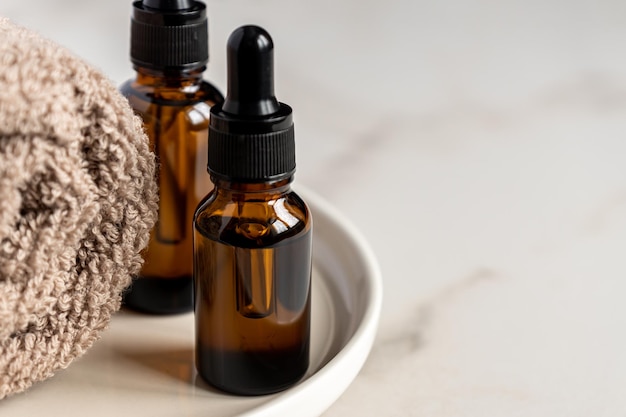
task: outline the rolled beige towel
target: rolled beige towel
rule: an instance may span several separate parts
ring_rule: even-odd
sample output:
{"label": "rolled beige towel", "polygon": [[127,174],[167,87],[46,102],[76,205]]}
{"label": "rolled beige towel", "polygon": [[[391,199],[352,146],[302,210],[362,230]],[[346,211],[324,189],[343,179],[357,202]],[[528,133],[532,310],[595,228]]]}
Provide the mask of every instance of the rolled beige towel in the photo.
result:
{"label": "rolled beige towel", "polygon": [[121,303],[121,293],[141,267],[140,251],[147,245],[150,231],[156,219],[157,200],[154,160],[140,122],[133,114],[126,101],[105,77],[68,51],[28,30],[0,17],[0,399],[26,389],[35,382],[47,378],[85,352],[97,338]]}

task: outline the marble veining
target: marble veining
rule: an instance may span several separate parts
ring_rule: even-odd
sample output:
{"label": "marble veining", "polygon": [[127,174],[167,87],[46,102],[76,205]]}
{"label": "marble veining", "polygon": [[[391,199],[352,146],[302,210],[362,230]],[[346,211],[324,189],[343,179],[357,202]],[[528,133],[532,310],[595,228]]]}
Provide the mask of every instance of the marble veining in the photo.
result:
{"label": "marble veining", "polygon": [[414,354],[428,343],[430,329],[436,320],[439,311],[446,308],[447,303],[453,303],[457,297],[462,297],[475,286],[500,278],[495,271],[485,268],[479,268],[457,282],[453,282],[450,286],[445,287],[431,298],[418,305],[411,314],[409,314],[393,327],[393,331],[386,330],[384,337],[377,346],[386,352],[377,356],[396,359]]}

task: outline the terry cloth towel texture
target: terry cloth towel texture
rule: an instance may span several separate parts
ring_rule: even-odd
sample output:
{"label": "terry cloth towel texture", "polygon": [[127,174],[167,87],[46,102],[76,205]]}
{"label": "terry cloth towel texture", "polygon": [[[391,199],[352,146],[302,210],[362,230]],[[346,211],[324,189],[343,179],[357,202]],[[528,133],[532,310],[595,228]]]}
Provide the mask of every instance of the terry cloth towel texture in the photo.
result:
{"label": "terry cloth towel texture", "polygon": [[140,121],[108,79],[66,50],[30,31],[0,17],[0,399],[26,389],[35,382],[48,378],[57,370],[67,366],[89,348],[107,326],[112,314],[120,308],[122,291],[130,284],[132,276],[139,272],[142,262],[140,252],[148,244],[149,232],[156,219],[157,191],[154,179],[155,163]]}

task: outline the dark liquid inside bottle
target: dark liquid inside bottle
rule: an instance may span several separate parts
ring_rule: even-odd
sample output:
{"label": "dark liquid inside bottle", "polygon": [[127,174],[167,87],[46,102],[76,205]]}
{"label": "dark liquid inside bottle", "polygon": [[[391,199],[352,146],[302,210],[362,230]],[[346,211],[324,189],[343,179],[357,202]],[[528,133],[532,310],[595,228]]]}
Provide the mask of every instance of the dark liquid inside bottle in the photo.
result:
{"label": "dark liquid inside bottle", "polygon": [[306,373],[309,363],[311,249],[311,228],[303,221],[286,233],[272,221],[260,224],[258,219],[251,219],[216,216],[199,216],[196,221],[195,256],[196,365],[201,376],[211,384],[225,391],[246,395],[259,395],[281,391],[298,381]]}
{"label": "dark liquid inside bottle", "polygon": [[212,183],[206,174],[208,125],[210,107],[223,100],[221,94],[210,84],[202,80],[199,71],[192,77],[182,78],[167,78],[139,72],[137,81],[130,81],[121,86],[121,91],[128,99],[135,112],[142,118],[151,148],[155,152],[158,165],[157,180],[159,187],[159,209],[157,222],[151,233],[149,245],[144,254],[145,262],[138,278],[124,295],[124,304],[134,310],[155,314],[171,314],[191,311],[193,307],[193,243],[191,228],[195,208],[212,188]]}

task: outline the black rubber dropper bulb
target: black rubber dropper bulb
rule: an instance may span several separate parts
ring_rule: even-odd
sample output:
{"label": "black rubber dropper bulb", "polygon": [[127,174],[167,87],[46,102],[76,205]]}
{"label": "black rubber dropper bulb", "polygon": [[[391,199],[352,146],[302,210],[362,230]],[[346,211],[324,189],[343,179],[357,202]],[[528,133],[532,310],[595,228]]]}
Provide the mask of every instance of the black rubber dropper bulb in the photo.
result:
{"label": "black rubber dropper bulb", "polygon": [[291,176],[295,170],[295,152],[292,110],[288,105],[278,102],[274,94],[273,40],[263,28],[251,25],[238,28],[229,36],[227,48],[228,86],[227,95],[222,106],[212,106],[209,133],[209,150],[208,169],[211,175],[231,181],[250,182],[259,182],[282,179]]}
{"label": "black rubber dropper bulb", "polygon": [[273,43],[268,33],[261,28],[254,26],[245,26],[235,31],[228,40],[227,50],[228,76],[228,85],[227,96],[222,108],[224,112],[238,116],[261,117],[276,113],[279,109],[279,104],[274,94],[273,53]]}

